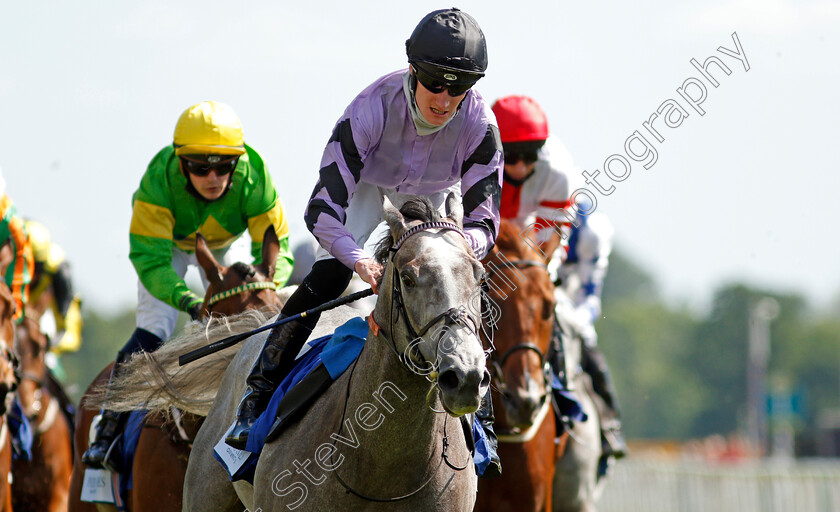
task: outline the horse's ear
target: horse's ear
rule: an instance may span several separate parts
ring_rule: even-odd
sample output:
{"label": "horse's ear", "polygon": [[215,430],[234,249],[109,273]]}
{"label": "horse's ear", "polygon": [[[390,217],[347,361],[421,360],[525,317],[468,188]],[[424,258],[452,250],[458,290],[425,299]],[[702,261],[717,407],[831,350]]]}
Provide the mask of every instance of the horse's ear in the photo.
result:
{"label": "horse's ear", "polygon": [[447,196],[445,201],[446,215],[447,217],[460,227],[463,227],[463,216],[464,212],[462,203],[458,195],[451,191]]}
{"label": "horse's ear", "polygon": [[395,207],[387,197],[383,196],[383,217],[387,223],[391,231],[393,239],[397,240],[407,229],[404,218],[400,211]]}
{"label": "horse's ear", "polygon": [[271,281],[273,279],[276,268],[276,264],[279,251],[279,241],[275,229],[273,225],[269,225],[264,233],[262,245],[262,261],[261,270]]}
{"label": "horse's ear", "polygon": [[12,261],[14,256],[13,250],[11,246],[11,238],[0,247],[0,274],[5,274],[8,266]]}
{"label": "horse's ear", "polygon": [[209,249],[205,238],[198,231],[196,234],[196,260],[203,270],[208,280],[211,284],[220,285],[222,280],[221,272],[222,268],[217,261]]}

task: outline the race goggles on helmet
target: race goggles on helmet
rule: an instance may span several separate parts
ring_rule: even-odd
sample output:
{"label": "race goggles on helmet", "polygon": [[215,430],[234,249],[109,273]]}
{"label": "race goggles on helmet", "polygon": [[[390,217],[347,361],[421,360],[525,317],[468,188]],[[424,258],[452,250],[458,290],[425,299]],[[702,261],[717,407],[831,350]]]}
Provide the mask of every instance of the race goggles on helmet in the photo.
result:
{"label": "race goggles on helmet", "polygon": [[463,73],[459,73],[460,77],[452,72],[420,63],[415,63],[411,66],[417,80],[430,92],[434,94],[438,94],[446,90],[451,97],[456,97],[465,94],[476,82],[480,76],[475,75],[467,76]]}
{"label": "race goggles on helmet", "polygon": [[535,163],[539,158],[539,149],[545,144],[545,140],[540,140],[536,141],[528,141],[508,143],[503,142],[503,156],[505,165],[513,165],[522,160],[527,166]]}
{"label": "race goggles on helmet", "polygon": [[537,151],[520,152],[506,151],[504,153],[504,164],[511,165],[518,163],[519,161],[523,161],[527,165],[535,163],[538,159],[538,155]]}
{"label": "race goggles on helmet", "polygon": [[193,175],[200,177],[204,177],[208,176],[210,172],[215,170],[218,176],[224,176],[234,171],[238,163],[239,155],[232,156],[226,155],[205,154],[199,155],[192,154],[190,155],[183,155],[179,157],[184,170]]}

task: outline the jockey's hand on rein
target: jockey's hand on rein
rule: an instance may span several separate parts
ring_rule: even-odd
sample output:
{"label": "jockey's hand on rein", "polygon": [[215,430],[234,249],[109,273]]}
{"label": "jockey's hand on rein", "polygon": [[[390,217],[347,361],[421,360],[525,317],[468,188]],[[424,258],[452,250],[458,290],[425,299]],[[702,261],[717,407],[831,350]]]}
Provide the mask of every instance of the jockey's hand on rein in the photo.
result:
{"label": "jockey's hand on rein", "polygon": [[357,261],[354,266],[354,269],[361,279],[370,285],[374,292],[374,293],[378,293],[378,289],[383,273],[383,266],[371,258],[366,258]]}
{"label": "jockey's hand on rein", "polygon": [[189,307],[187,311],[193,321],[199,320],[198,319],[201,308],[202,303],[196,303]]}

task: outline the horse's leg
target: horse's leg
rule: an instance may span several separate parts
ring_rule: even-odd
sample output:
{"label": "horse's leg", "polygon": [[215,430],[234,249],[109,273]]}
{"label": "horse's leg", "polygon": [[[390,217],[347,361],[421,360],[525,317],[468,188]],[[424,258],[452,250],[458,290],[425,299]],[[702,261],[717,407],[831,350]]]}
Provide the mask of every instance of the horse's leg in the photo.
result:
{"label": "horse's leg", "polygon": [[169,511],[176,512],[181,511],[185,475],[190,451],[188,445],[173,443],[168,433],[155,426],[143,427],[134,457],[133,468],[133,487],[132,508],[133,512],[165,512]]}
{"label": "horse's leg", "polygon": [[81,501],[81,493],[84,481],[84,474],[87,467],[81,461],[81,456],[88,449],[90,427],[94,417],[98,414],[98,411],[84,408],[84,401],[91,389],[95,386],[107,384],[110,374],[110,365],[98,375],[85,393],[76,412],[74,434],[74,445],[73,468],[70,486],[69,501],[68,508],[69,512],[95,512],[100,509],[95,504]]}

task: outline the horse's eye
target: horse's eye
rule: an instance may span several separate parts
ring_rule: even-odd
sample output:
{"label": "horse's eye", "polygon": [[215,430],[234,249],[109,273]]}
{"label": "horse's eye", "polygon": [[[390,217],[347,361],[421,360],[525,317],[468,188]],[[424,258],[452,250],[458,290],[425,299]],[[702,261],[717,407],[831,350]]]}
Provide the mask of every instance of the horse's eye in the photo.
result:
{"label": "horse's eye", "polygon": [[404,287],[411,288],[415,287],[415,283],[413,279],[410,275],[406,274],[402,274],[401,276],[402,282]]}

